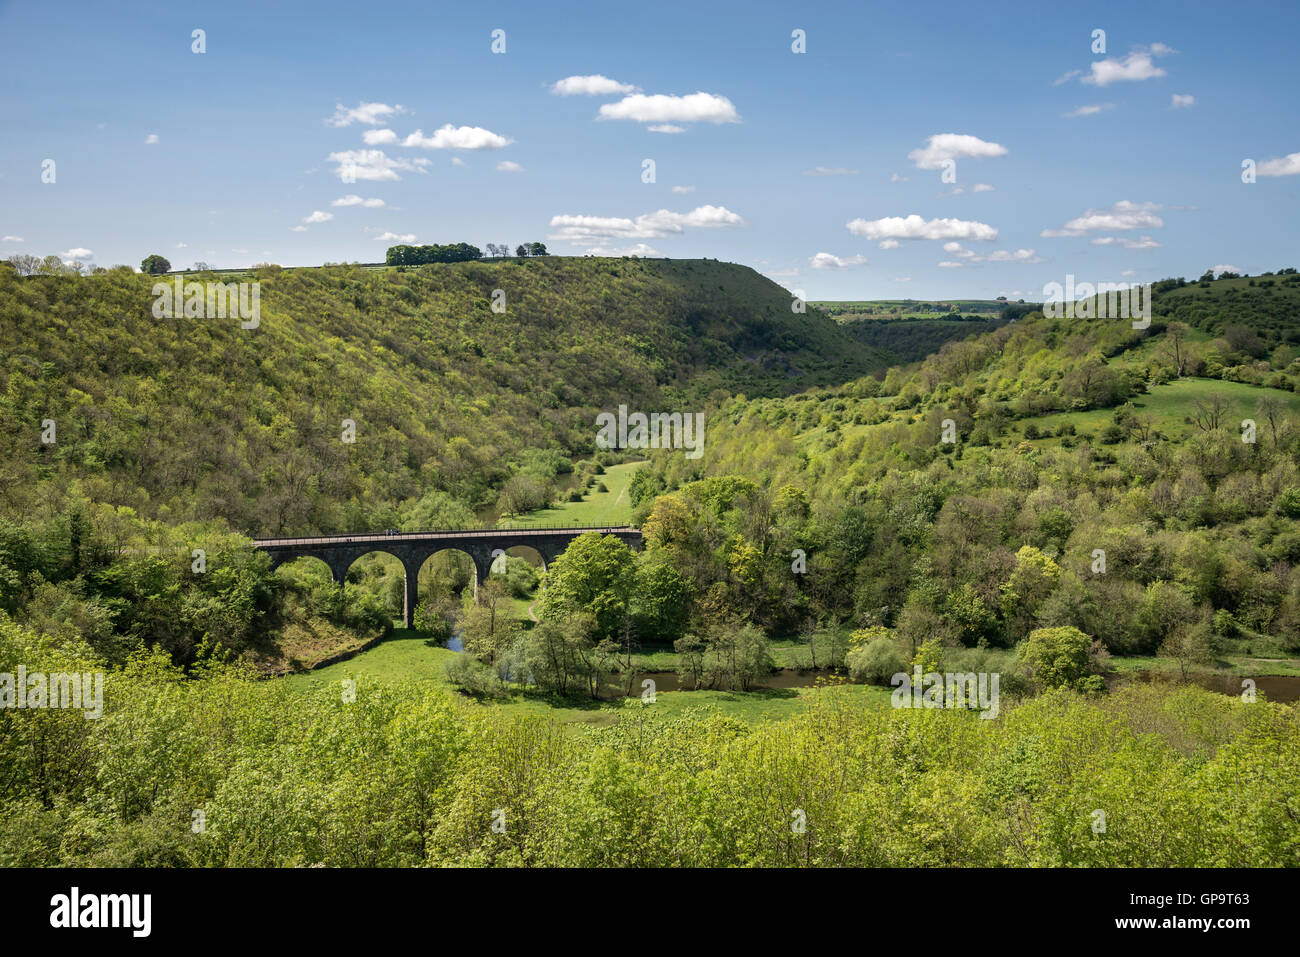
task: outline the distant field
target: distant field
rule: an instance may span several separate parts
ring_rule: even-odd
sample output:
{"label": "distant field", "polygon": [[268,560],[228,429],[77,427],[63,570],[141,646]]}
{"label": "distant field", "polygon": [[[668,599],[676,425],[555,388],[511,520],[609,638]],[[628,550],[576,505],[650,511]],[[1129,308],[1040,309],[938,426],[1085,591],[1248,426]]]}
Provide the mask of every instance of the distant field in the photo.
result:
{"label": "distant field", "polygon": [[564,523],[579,525],[625,525],[631,521],[633,509],[627,490],[633,473],[646,462],[630,462],[608,467],[603,475],[597,476],[597,484],[603,483],[608,491],[600,492],[593,489],[586,492],[582,502],[566,502],[520,516],[512,516],[502,519],[502,523],[514,525],[550,525]]}
{"label": "distant field", "polygon": [[[1156,419],[1155,428],[1169,438],[1185,438],[1198,430],[1184,420],[1192,414],[1194,401],[1216,393],[1225,397],[1229,403],[1225,419],[1236,428],[1244,418],[1257,418],[1257,403],[1262,396],[1269,395],[1283,400],[1292,414],[1300,413],[1300,394],[1215,379],[1187,378],[1153,387],[1149,393],[1135,397],[1131,402],[1138,415],[1151,415]],[[1064,423],[1072,423],[1079,434],[1085,432],[1094,435],[1113,422],[1114,409],[1098,409],[1089,411],[1056,413],[1017,421],[1016,427],[1021,435],[1030,423],[1040,430],[1054,432]],[[1052,436],[1032,441],[1042,444],[1059,444],[1059,437]],[[1258,429],[1265,429],[1264,423],[1257,421]]]}

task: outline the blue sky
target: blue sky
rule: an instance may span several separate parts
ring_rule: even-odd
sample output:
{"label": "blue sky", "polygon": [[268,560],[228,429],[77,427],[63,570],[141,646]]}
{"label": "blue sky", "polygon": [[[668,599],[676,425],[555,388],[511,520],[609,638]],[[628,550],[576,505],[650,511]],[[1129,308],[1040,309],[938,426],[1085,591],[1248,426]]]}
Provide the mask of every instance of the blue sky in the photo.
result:
{"label": "blue sky", "polygon": [[[1296,212],[1300,188],[1300,72],[1294,47],[1300,15],[1294,2],[1252,4],[1247,15],[1219,5],[1179,3],[1003,4],[589,3],[234,3],[8,3],[0,6],[0,255],[53,253],[111,266],[160,252],[175,265],[379,261],[393,242],[547,243],[553,253],[630,252],[742,262],[813,298],[1038,297],[1047,282],[1149,280],[1228,264],[1252,273],[1300,263]],[[1240,181],[1245,158],[1257,162],[1257,182]],[[194,29],[205,30],[206,53],[191,52]],[[795,29],[806,31],[806,53],[791,52]],[[55,183],[40,181],[45,159],[56,161]],[[1106,53],[1092,53],[1095,29],[1105,30]],[[505,53],[491,52],[496,29],[505,30]],[[955,183],[942,182],[944,159],[954,161]],[[646,159],[655,161],[655,182],[642,182]]]}

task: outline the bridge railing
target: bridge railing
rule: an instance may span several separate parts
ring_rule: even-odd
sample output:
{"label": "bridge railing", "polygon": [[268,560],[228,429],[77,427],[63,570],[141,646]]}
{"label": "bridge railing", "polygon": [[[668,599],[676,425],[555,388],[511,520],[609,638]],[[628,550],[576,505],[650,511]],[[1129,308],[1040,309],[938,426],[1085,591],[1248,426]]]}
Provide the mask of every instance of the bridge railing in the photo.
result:
{"label": "bridge railing", "polygon": [[423,531],[359,532],[322,536],[297,536],[289,538],[253,539],[253,545],[276,546],[303,545],[360,541],[418,539],[433,535],[488,537],[502,533],[534,531],[538,532],[555,531],[582,533],[588,531],[601,531],[607,533],[640,533],[639,527],[623,525],[555,523],[507,523],[490,526],[469,526],[454,528],[431,529]]}

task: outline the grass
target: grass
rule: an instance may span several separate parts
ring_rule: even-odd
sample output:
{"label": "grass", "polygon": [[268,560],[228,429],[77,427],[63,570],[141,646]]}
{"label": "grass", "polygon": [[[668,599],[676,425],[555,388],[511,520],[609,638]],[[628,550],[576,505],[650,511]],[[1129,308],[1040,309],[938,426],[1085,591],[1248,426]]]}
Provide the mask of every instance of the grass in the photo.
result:
{"label": "grass", "polygon": [[[1189,674],[1209,674],[1258,677],[1271,676],[1283,677],[1300,675],[1300,658],[1263,658],[1245,655],[1226,654],[1219,657],[1213,665],[1203,664],[1190,664],[1187,668]],[[1180,673],[1179,662],[1174,658],[1155,656],[1111,656],[1110,666],[1113,671],[1123,674],[1143,671],[1176,674]]]}
{"label": "grass", "polygon": [[[762,690],[747,692],[709,691],[659,692],[653,705],[645,705],[638,699],[599,701],[553,697],[531,692],[513,694],[504,698],[482,700],[460,696],[466,706],[499,708],[509,713],[541,715],[574,727],[614,724],[631,709],[654,708],[657,713],[680,714],[690,709],[710,708],[750,724],[801,713],[816,704],[834,703],[845,708],[888,708],[890,689],[871,686],[831,683],[822,687]],[[389,639],[351,659],[318,670],[277,679],[306,692],[320,691],[347,678],[356,680],[358,688],[412,678],[454,692],[444,669],[457,653],[435,645],[421,632],[398,628]]]}
{"label": "grass", "polygon": [[579,502],[566,502],[519,516],[511,516],[501,520],[507,524],[524,526],[545,524],[570,523],[577,525],[625,525],[631,522],[633,507],[626,490],[635,471],[646,462],[630,462],[608,467],[603,475],[597,476],[597,484],[603,483],[608,491],[600,492],[592,489],[585,492],[583,500]]}
{"label": "grass", "polygon": [[[1300,413],[1300,394],[1217,379],[1185,378],[1167,384],[1154,386],[1149,392],[1135,397],[1131,402],[1138,417],[1149,415],[1155,419],[1155,429],[1170,439],[1185,439],[1199,432],[1196,426],[1184,421],[1193,412],[1193,403],[1214,393],[1224,396],[1229,406],[1222,420],[1236,429],[1244,418],[1256,418],[1258,434],[1266,433],[1267,425],[1257,414],[1256,404],[1265,394],[1283,400],[1291,414]],[[1088,411],[1055,413],[1021,420],[1017,423],[1021,436],[1025,427],[1032,424],[1040,430],[1054,432],[1067,422],[1073,424],[1077,433],[1088,433],[1095,439],[1101,431],[1113,422],[1114,409],[1097,409]],[[1044,445],[1060,444],[1059,437],[1053,436],[1029,441]]]}

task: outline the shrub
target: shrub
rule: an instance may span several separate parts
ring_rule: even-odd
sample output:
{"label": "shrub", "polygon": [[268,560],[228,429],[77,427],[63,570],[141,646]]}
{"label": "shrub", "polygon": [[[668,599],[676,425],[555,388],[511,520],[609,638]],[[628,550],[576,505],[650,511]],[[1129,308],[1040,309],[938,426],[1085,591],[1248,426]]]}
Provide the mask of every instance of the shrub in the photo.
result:
{"label": "shrub", "polygon": [[905,654],[892,639],[885,637],[876,637],[865,643],[853,647],[848,653],[846,660],[852,680],[863,681],[874,684],[887,685],[894,674],[907,672],[907,663]]}

